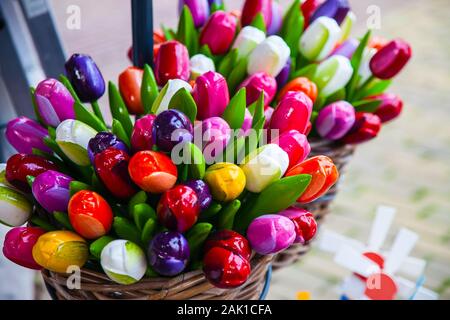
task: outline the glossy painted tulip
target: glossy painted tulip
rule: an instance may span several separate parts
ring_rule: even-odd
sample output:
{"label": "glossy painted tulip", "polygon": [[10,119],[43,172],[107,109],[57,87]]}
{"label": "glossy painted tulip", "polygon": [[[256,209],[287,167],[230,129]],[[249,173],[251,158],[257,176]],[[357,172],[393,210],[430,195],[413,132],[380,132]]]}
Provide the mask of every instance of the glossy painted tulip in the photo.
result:
{"label": "glossy painted tulip", "polygon": [[198,203],[200,208],[200,211],[207,209],[210,205],[212,201],[212,196],[209,188],[207,184],[202,180],[192,180],[182,183],[195,191],[198,199]]}
{"label": "glossy painted tulip", "polygon": [[209,71],[215,72],[215,66],[214,61],[210,58],[202,54],[197,54],[193,56],[192,56],[190,60],[190,65],[191,79],[195,80],[196,79],[200,76]]}
{"label": "glossy painted tulip", "polygon": [[139,151],[131,159],[128,166],[128,170],[131,178],[143,191],[154,193],[161,193],[170,189],[175,185],[177,178],[177,168],[170,158],[161,152],[149,151]]}
{"label": "glossy painted tulip", "polygon": [[300,91],[296,92],[288,92],[279,103],[272,115],[269,127],[271,129],[278,129],[280,134],[289,130],[296,130],[301,133],[305,133],[312,111],[313,104],[310,98],[304,93]]}
{"label": "glossy painted tulip", "polygon": [[375,113],[380,119],[383,124],[399,116],[402,110],[403,106],[403,102],[400,97],[394,94],[385,93],[380,95],[369,97],[370,100],[381,100],[381,104],[378,107]]}
{"label": "glossy painted tulip", "polygon": [[65,120],[58,125],[56,132],[56,141],[58,145],[67,157],[76,164],[82,166],[86,166],[90,164],[89,156],[87,152],[89,141],[97,135],[97,131],[79,120]]}
{"label": "glossy painted tulip", "polygon": [[335,48],[331,55],[340,55],[346,57],[347,59],[351,59],[359,44],[359,41],[354,38],[350,38]]}
{"label": "glossy painted tulip", "polygon": [[290,246],[294,241],[296,237],[296,233],[294,223],[289,219],[280,215],[271,214],[267,215],[263,215],[253,220],[250,224],[247,230],[247,237],[253,250],[258,253],[263,255],[276,253],[284,250]]}
{"label": "glossy painted tulip", "polygon": [[305,244],[309,242],[316,234],[317,230],[317,223],[314,218],[313,214],[308,211],[304,209],[293,207],[291,207],[279,213],[279,215],[285,216],[292,221],[295,227],[296,237],[293,243],[298,243]]}
{"label": "glossy painted tulip", "polygon": [[281,37],[274,35],[275,36],[270,36],[260,43],[250,54],[247,68],[248,74],[252,75],[256,73],[263,72],[275,77],[279,74],[290,58],[290,48]]}
{"label": "glossy painted tulip", "polygon": [[31,176],[35,177],[44,172],[48,170],[58,170],[57,166],[52,162],[40,156],[34,155],[16,154],[9,158],[6,165],[5,176],[6,180],[13,186],[18,189],[24,192],[29,193],[31,190],[27,180],[27,176]]}
{"label": "glossy painted tulip", "polygon": [[144,114],[144,109],[141,99],[141,86],[143,75],[143,70],[139,68],[135,67],[127,67],[119,76],[119,89],[122,97],[130,114]]}
{"label": "glossy painted tulip", "polygon": [[311,148],[306,136],[306,135],[300,133],[296,130],[291,130],[283,132],[280,136],[273,139],[271,143],[277,144],[282,150],[286,152],[289,158],[289,165],[287,169],[288,170],[295,165],[300,162],[306,159],[310,152]]}
{"label": "glossy painted tulip", "polygon": [[159,94],[159,95],[155,101],[152,108],[156,111],[156,115],[168,109],[169,104],[174,95],[181,89],[183,88],[190,92],[192,89],[191,85],[187,82],[179,79],[174,79],[168,81],[166,85]]}
{"label": "glossy painted tulip", "polygon": [[304,17],[304,28],[307,29],[310,23],[310,20],[313,14],[317,9],[324,1],[325,0],[305,0],[301,5],[301,10]]}
{"label": "glossy painted tulip", "polygon": [[109,132],[99,132],[96,136],[89,141],[88,146],[88,155],[91,163],[94,164],[94,159],[96,155],[100,153],[109,148],[113,148],[124,151],[125,153],[129,152],[128,148],[123,141],[119,139],[113,134]]}
{"label": "glossy painted tulip", "polygon": [[176,79],[187,81],[190,75],[189,54],[186,46],[179,42],[174,40],[165,42],[161,45],[155,60],[155,74],[157,82],[160,86],[164,86],[169,80]]}
{"label": "glossy painted tulip", "polygon": [[131,137],[131,144],[133,151],[151,150],[154,144],[152,135],[153,129],[153,123],[156,117],[154,114],[149,114],[137,119],[134,125]]}
{"label": "glossy painted tulip", "polygon": [[330,57],[319,64],[318,68],[313,80],[319,88],[319,94],[324,97],[327,97],[341,89],[345,87],[350,80],[354,71],[350,62],[346,57],[340,55],[336,55]]}
{"label": "glossy painted tulip", "polygon": [[272,0],[246,0],[243,7],[242,11],[241,20],[241,25],[244,26],[250,25],[258,14],[261,14],[264,20],[265,26],[270,26],[272,19]]}
{"label": "glossy painted tulip", "polygon": [[253,117],[250,111],[246,108],[245,111],[243,125],[242,123],[240,134],[242,136],[246,136],[250,134],[250,131],[252,128]]}
{"label": "glossy painted tulip", "polygon": [[327,17],[319,17],[305,30],[300,39],[299,44],[299,49],[302,55],[310,61],[320,61],[324,59],[332,52],[340,38],[341,34],[341,29],[334,19]]}
{"label": "glossy painted tulip", "polygon": [[66,212],[70,197],[70,184],[73,179],[66,175],[56,171],[49,170],[42,173],[35,178],[32,185],[32,192],[35,199],[47,212],[52,213],[56,211]]}
{"label": "glossy painted tulip", "polygon": [[178,144],[180,143],[193,142],[193,125],[186,115],[175,109],[171,109],[162,112],[157,116],[153,122],[152,135],[154,144],[156,144],[160,150],[169,152]]}
{"label": "glossy painted tulip", "polygon": [[52,78],[41,81],[36,88],[35,93],[36,104],[39,114],[46,125],[54,127],[58,126],[63,121],[67,119],[75,119],[74,105],[75,101],[66,87],[62,83]]}
{"label": "glossy painted tulip", "polygon": [[285,95],[289,92],[291,91],[298,92],[302,92],[306,94],[311,100],[314,103],[317,97],[318,91],[316,84],[307,78],[305,77],[298,77],[293,79],[284,86],[280,91],[278,96],[278,100],[282,100]]}
{"label": "glossy painted tulip", "polygon": [[171,230],[174,230],[182,233],[190,229],[196,222],[200,212],[200,208],[196,191],[189,187],[184,185],[178,185],[171,189],[170,189],[163,193],[157,207],[158,220],[162,225]]}
{"label": "glossy painted tulip", "polygon": [[6,233],[3,245],[3,255],[11,261],[23,267],[31,269],[39,270],[43,268],[38,264],[37,264],[32,255],[32,250],[37,241],[39,237],[45,233],[45,230],[35,227],[17,227],[10,230]]}
{"label": "glossy painted tulip", "polygon": [[291,59],[288,59],[285,65],[277,76],[276,79],[277,84],[277,88],[281,88],[288,82],[291,71]]}
{"label": "glossy painted tulip", "polygon": [[285,173],[289,165],[289,157],[287,153],[276,144],[267,144],[251,152],[244,160],[241,166],[246,178],[246,189],[251,192],[258,193],[265,189],[269,185],[275,181],[280,179]]}
{"label": "glossy painted tulip", "polygon": [[339,177],[338,171],[332,160],[325,156],[316,156],[298,164],[289,170],[286,174],[287,177],[302,174],[307,174],[311,175],[311,181],[304,193],[296,200],[301,203],[308,203],[315,200],[325,194],[337,181]]}
{"label": "glossy painted tulip", "polygon": [[227,83],[224,77],[219,73],[210,71],[197,78],[195,84],[192,95],[197,105],[198,110],[197,119],[202,120],[213,117],[219,117],[222,115],[230,101],[228,87]]}
{"label": "glossy painted tulip", "polygon": [[338,140],[344,136],[352,127],[355,121],[355,112],[354,108],[351,104],[347,102],[342,100],[333,103],[327,106],[320,110],[315,123],[318,134],[323,138],[331,140]]}
{"label": "glossy painted tulip", "polygon": [[9,226],[13,227],[22,225],[29,220],[31,216],[33,207],[32,203],[20,192],[6,186],[0,184],[0,223]]}
{"label": "glossy painted tulip", "polygon": [[95,172],[108,190],[116,197],[122,199],[127,199],[134,195],[138,190],[131,180],[128,173],[129,155],[125,151],[111,147],[99,153],[95,156],[94,163]]}
{"label": "glossy painted tulip", "polygon": [[144,251],[136,244],[130,241],[119,239],[120,240],[115,240],[107,244],[103,249],[101,253],[100,262],[103,270],[110,279],[120,284],[129,285],[137,282],[144,277],[147,267],[146,257]]}
{"label": "glossy painted tulip", "polygon": [[73,232],[67,231],[51,231],[40,236],[32,250],[32,254],[35,261],[44,268],[57,273],[66,273],[71,270],[67,268],[76,266],[83,267],[89,256],[89,250],[86,241],[78,235]]}
{"label": "glossy painted tulip", "polygon": [[381,128],[381,121],[379,117],[375,114],[370,113],[366,112],[357,112],[355,122],[353,126],[347,134],[343,139],[344,143],[352,144],[356,144],[368,141],[376,137]]}
{"label": "glossy painted tulip", "polygon": [[264,72],[260,72],[252,75],[242,82],[239,88],[246,88],[246,102],[248,106],[257,101],[263,92],[264,98],[264,104],[269,105],[272,101],[274,97],[277,90],[277,83],[274,77],[269,75]]}
{"label": "glossy painted tulip", "polygon": [[195,27],[198,28],[202,27],[208,18],[210,14],[210,9],[209,5],[208,0],[179,0],[179,13],[181,13],[183,6],[186,5],[189,9],[192,15],[194,22]]}
{"label": "glossy painted tulip", "polygon": [[317,8],[311,17],[310,21],[313,23],[316,20],[321,17],[328,17],[333,19],[340,25],[344,20],[350,10],[350,6],[347,0],[326,0],[321,6]]}
{"label": "glossy painted tulip", "polygon": [[223,54],[227,52],[231,46],[233,42],[236,30],[237,22],[236,17],[229,13],[222,11],[217,11],[212,14],[204,27],[201,32],[199,40],[201,46],[207,45],[211,51],[215,55],[219,55]]}
{"label": "glossy painted tulip", "polygon": [[149,246],[148,253],[148,258],[150,266],[158,273],[165,276],[174,276],[182,272],[186,267],[189,261],[190,253],[188,242],[184,236],[181,233],[173,231],[167,231],[158,234],[153,238]]}
{"label": "glossy painted tulip", "polygon": [[340,37],[339,43],[346,41],[349,37],[353,28],[353,27],[356,22],[356,15],[351,11],[349,11],[341,24],[341,39]]}
{"label": "glossy painted tulip", "polygon": [[241,285],[247,281],[251,271],[251,267],[249,262],[251,253],[250,246],[246,238],[236,232],[229,230],[222,230],[212,235],[205,243],[205,253],[203,261],[203,270],[207,279],[215,286],[221,288],[233,288]]}
{"label": "glossy painted tulip", "polygon": [[394,40],[390,42],[380,49],[373,57],[370,62],[370,68],[374,76],[380,79],[390,79],[397,75],[403,68],[410,59],[412,54],[410,45],[406,42],[400,39],[398,40]]}
{"label": "glossy painted tulip", "polygon": [[238,34],[234,42],[233,47],[234,48],[238,49],[238,59],[243,58],[248,56],[256,47],[258,45],[267,37],[264,32],[252,26],[244,26]]}
{"label": "glossy painted tulip", "polygon": [[108,233],[112,225],[113,217],[113,213],[111,208],[104,198],[95,192],[87,190],[82,190],[73,195],[68,206],[68,214],[71,224],[77,233],[87,239],[96,239]]}
{"label": "glossy painted tulip", "polygon": [[33,149],[37,149],[46,152],[50,153],[53,151],[45,145],[43,139],[48,136],[48,130],[42,127],[40,124],[33,120],[23,116],[14,119],[8,122],[6,129],[5,136],[8,141],[19,153],[30,154],[33,152]]}
{"label": "glossy painted tulip", "polygon": [[92,102],[97,100],[105,93],[105,81],[100,71],[94,61],[89,55],[79,54],[73,54],[65,64],[65,68],[66,74],[81,101],[86,102]]}
{"label": "glossy painted tulip", "polygon": [[365,48],[360,64],[358,71],[359,78],[358,79],[358,86],[362,86],[367,81],[371,78],[372,74],[370,67],[370,62],[374,55],[376,54],[377,50],[373,48]]}
{"label": "glossy painted tulip", "polygon": [[200,122],[196,127],[195,131],[199,133],[201,129],[203,149],[202,147],[204,158],[211,161],[214,157],[222,153],[225,148],[230,140],[232,133],[231,129],[227,122],[223,119],[219,117],[211,117],[213,118],[208,118]]}
{"label": "glossy painted tulip", "polygon": [[273,35],[278,33],[281,29],[283,21],[283,11],[281,6],[279,2],[277,1],[272,1],[272,17],[271,21],[269,25],[267,25],[267,31],[268,35]]}
{"label": "glossy painted tulip", "polygon": [[265,106],[264,109],[264,114],[265,120],[264,129],[269,129],[270,122],[274,111],[274,107],[273,109],[271,106]]}
{"label": "glossy painted tulip", "polygon": [[244,173],[241,168],[234,164],[223,162],[214,164],[207,169],[204,178],[210,189],[213,197],[216,201],[228,202],[237,198],[241,194],[245,187],[246,183],[246,178]]}

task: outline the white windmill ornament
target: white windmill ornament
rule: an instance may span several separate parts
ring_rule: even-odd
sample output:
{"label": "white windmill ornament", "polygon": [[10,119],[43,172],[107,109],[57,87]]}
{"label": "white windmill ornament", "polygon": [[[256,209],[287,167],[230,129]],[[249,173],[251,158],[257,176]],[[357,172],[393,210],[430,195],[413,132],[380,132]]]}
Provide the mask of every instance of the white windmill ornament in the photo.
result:
{"label": "white windmill ornament", "polygon": [[[345,279],[342,287],[344,299],[386,300],[399,299],[434,300],[439,296],[434,292],[422,287],[424,278],[423,274],[426,264],[425,260],[408,256],[418,240],[418,235],[412,231],[402,227],[395,238],[390,250],[386,252],[380,251],[383,245],[395,215],[395,208],[384,206],[379,206],[372,226],[367,245],[363,243],[326,229],[322,231],[318,244],[321,250],[335,254],[334,261],[338,264],[352,271],[352,275]],[[415,279],[414,282],[408,279]]]}

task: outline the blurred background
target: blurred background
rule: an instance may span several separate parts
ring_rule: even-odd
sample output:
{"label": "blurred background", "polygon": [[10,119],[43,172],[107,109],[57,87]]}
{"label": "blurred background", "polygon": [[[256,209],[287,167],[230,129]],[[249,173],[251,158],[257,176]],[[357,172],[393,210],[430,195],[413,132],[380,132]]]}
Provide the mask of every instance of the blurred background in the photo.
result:
{"label": "blurred background", "polygon": [[[391,38],[400,37],[410,42],[413,50],[413,58],[407,67],[396,79],[390,90],[400,95],[404,101],[403,115],[393,123],[384,126],[378,138],[358,148],[341,185],[341,191],[325,224],[327,228],[362,241],[367,239],[376,206],[381,204],[397,207],[397,214],[390,235],[391,239],[401,227],[410,228],[421,236],[411,255],[428,260],[425,286],[439,293],[441,299],[450,299],[450,129],[450,38],[447,33],[450,28],[450,0],[349,0],[359,20],[352,36],[361,37],[366,27],[366,22],[371,12],[370,6],[376,6],[380,9],[381,27],[375,34]],[[48,10],[55,22],[66,57],[76,52],[90,54],[99,66],[105,79],[117,82],[117,75],[131,64],[126,55],[131,43],[131,6],[129,0],[48,0]],[[349,272],[334,264],[331,256],[314,249],[294,266],[274,273],[268,299],[293,299],[308,297],[312,299],[339,299],[339,283]],[[0,299],[48,299],[38,274],[19,267],[0,257]],[[176,24],[178,0],[154,0],[155,28],[162,23],[173,28]],[[0,82],[1,120],[2,124],[15,115],[12,106],[14,99],[6,93],[11,76],[2,62]],[[72,14],[80,10],[80,28],[73,28],[70,20]],[[230,10],[240,8],[242,0],[224,0]],[[32,108],[30,99],[26,96],[27,103],[20,104],[20,113]],[[0,37],[0,58],[5,59],[6,50],[3,44],[4,38]],[[99,103],[105,111],[109,108],[106,94]],[[35,69],[34,76],[36,83],[45,76]],[[9,2],[13,3],[19,0],[0,0],[0,7]],[[33,62],[27,55],[29,51],[22,51],[29,64]],[[4,238],[5,228],[0,227],[0,239]],[[280,0],[287,7],[290,0]],[[5,23],[0,18],[0,32]],[[35,10],[34,14],[38,16],[44,13]],[[29,1],[42,4],[45,0]]]}

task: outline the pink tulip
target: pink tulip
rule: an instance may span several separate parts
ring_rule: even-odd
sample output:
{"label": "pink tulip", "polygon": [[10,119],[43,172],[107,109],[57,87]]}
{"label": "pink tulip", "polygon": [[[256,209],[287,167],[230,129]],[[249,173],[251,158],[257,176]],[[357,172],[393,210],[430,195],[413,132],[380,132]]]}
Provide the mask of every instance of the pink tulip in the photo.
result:
{"label": "pink tulip", "polygon": [[310,152],[311,148],[306,136],[295,130],[290,130],[285,132],[284,132],[279,136],[273,139],[272,139],[271,143],[274,143],[278,145],[288,154],[289,160],[289,165],[287,170],[306,159]]}
{"label": "pink tulip", "polygon": [[5,135],[9,143],[20,153],[27,154],[31,154],[33,148],[41,150],[47,152],[52,153],[51,149],[45,145],[43,139],[48,136],[48,130],[42,127],[40,124],[33,120],[23,116],[22,117],[16,118],[8,122]]}
{"label": "pink tulip", "polygon": [[207,45],[213,54],[218,55],[225,54],[229,49],[233,42],[236,30],[237,20],[236,22],[236,17],[229,13],[222,11],[216,11],[209,19],[201,32],[199,41],[201,46]]}
{"label": "pink tulip", "polygon": [[196,80],[192,95],[197,105],[198,110],[197,119],[202,120],[213,117],[220,117],[223,113],[229,102],[229,93],[227,83],[224,77],[218,73],[210,71],[198,77]]}
{"label": "pink tulip", "polygon": [[266,106],[271,103],[276,93],[277,89],[277,83],[274,77],[271,76],[264,72],[260,72],[252,75],[242,82],[240,88],[246,87],[246,102],[248,106],[257,101],[263,91],[264,97],[264,103]]}
{"label": "pink tulip", "polygon": [[156,117],[155,115],[150,114],[141,118],[136,121],[132,132],[131,139],[131,143],[133,151],[151,150],[153,146],[153,138],[152,134],[153,126],[153,122]]}

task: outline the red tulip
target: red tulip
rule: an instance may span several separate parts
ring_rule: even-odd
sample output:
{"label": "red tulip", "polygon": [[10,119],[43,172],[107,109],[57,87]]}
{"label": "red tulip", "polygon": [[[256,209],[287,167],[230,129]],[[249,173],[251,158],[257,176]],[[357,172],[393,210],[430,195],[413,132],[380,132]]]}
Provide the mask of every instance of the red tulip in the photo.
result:
{"label": "red tulip", "polygon": [[222,11],[217,11],[213,14],[212,14],[201,32],[199,41],[201,46],[207,45],[211,51],[215,55],[219,55],[224,54],[228,51],[234,40],[236,29],[237,22],[236,18],[233,14]]}
{"label": "red tulip", "polygon": [[146,150],[148,151],[141,151],[135,154],[131,159],[128,166],[128,170],[131,178],[140,188],[147,192],[156,193],[161,193],[170,189],[175,185],[177,178],[177,168],[170,158],[161,152],[152,151]]}
{"label": "red tulip", "polygon": [[144,109],[142,105],[141,96],[141,86],[143,75],[143,70],[135,67],[129,67],[119,75],[119,89],[122,96],[129,112],[132,114],[140,114],[144,113]]}
{"label": "red tulip", "polygon": [[176,79],[180,79],[184,81],[188,80],[190,75],[189,56],[187,48],[182,43],[172,40],[161,44],[155,60],[155,75],[157,81],[160,86],[164,86],[168,80]]}
{"label": "red tulip", "polygon": [[301,8],[304,18],[304,29],[305,29],[309,26],[310,20],[313,14],[316,10],[324,1],[325,0],[306,0],[301,4]]}
{"label": "red tulip", "polygon": [[215,233],[209,237],[204,247],[204,251],[207,252],[214,247],[221,247],[241,256],[245,259],[249,261],[251,254],[251,249],[248,241],[245,237],[234,231],[230,230],[222,230]]}
{"label": "red tulip", "polygon": [[402,110],[403,106],[403,101],[397,95],[393,94],[386,93],[380,95],[369,97],[370,100],[381,100],[381,104],[378,107],[375,113],[380,119],[382,123],[387,122],[399,116]]}
{"label": "red tulip", "polygon": [[27,193],[31,191],[31,187],[29,185],[27,181],[27,176],[31,176],[35,177],[44,172],[51,170],[57,171],[58,169],[56,165],[52,162],[40,156],[34,155],[17,154],[10,157],[7,162],[6,168],[5,177],[10,184],[22,191]]}
{"label": "red tulip", "polygon": [[113,217],[113,212],[106,200],[95,192],[87,190],[83,190],[76,193],[71,199],[68,206],[68,213],[71,225],[72,225],[76,232],[86,239],[96,239],[108,233],[112,225]]}
{"label": "red tulip", "polygon": [[402,40],[393,40],[380,49],[372,58],[370,62],[370,70],[374,76],[380,79],[390,79],[397,75],[404,67],[411,57],[412,52],[409,44]]}
{"label": "red tulip", "polygon": [[295,130],[290,130],[285,132],[284,132],[279,136],[273,139],[271,142],[277,144],[288,154],[289,158],[289,163],[288,170],[298,163],[303,161],[309,155],[311,148],[306,136],[302,134]]}
{"label": "red tulip", "polygon": [[137,191],[129,176],[128,171],[129,155],[122,150],[112,147],[111,147],[94,156],[94,164],[95,170],[100,179],[108,190],[116,197],[123,199],[126,199],[134,195]]}
{"label": "red tulip", "polygon": [[263,16],[266,28],[271,25],[272,19],[272,0],[246,0],[242,9],[241,22],[242,26],[246,26],[251,24],[256,16],[260,14]]}
{"label": "red tulip", "polygon": [[317,231],[317,223],[314,218],[313,214],[306,210],[299,208],[291,207],[287,209],[279,213],[279,214],[284,216],[290,219],[294,223],[296,234],[297,235],[294,243],[299,243],[304,244],[310,241],[315,235]]}
{"label": "red tulip", "polygon": [[364,142],[372,139],[376,137],[381,128],[381,121],[379,117],[375,114],[363,112],[357,112],[355,122],[352,128],[343,139],[344,143],[352,144],[356,144]]}
{"label": "red tulip", "polygon": [[180,232],[184,232],[188,230],[196,223],[200,210],[197,194],[192,188],[184,185],[179,185],[163,193],[157,207],[157,213],[159,222],[168,229]]}

